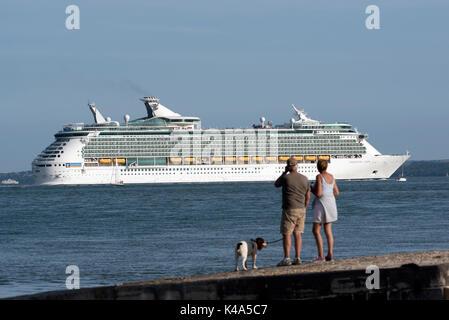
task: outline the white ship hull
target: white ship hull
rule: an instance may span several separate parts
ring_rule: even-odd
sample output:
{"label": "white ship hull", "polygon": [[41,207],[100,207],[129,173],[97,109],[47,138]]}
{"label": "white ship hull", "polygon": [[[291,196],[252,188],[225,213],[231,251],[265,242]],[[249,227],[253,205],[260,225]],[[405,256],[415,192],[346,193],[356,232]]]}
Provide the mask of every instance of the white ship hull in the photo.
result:
{"label": "white ship hull", "polygon": [[189,183],[259,181],[275,181],[284,170],[286,158],[295,155],[298,159],[298,171],[313,181],[318,173],[315,161],[321,157],[330,160],[328,170],[338,179],[387,179],[409,158],[409,154],[401,155],[383,155],[366,141],[366,136],[344,123],[327,124],[307,118],[304,112],[294,108],[300,120],[275,128],[263,124],[265,119],[261,117],[262,125],[251,129],[221,129],[201,130],[199,118],[193,117],[183,117],[159,104],[157,98],[145,96],[144,100],[148,113],[148,118],[139,119],[129,122],[129,116],[125,116],[124,125],[103,117],[93,103],[88,103],[94,115],[96,125],[73,124],[65,126],[55,136],[57,140],[44,150],[31,164],[36,183],[51,185],[109,184],[114,185],[146,183]]}
{"label": "white ship hull", "polygon": [[[286,164],[245,164],[243,165],[194,165],[125,167],[125,166],[88,167],[80,168],[52,167],[43,169],[36,177],[36,184],[54,185],[113,184],[120,179],[124,184],[155,183],[195,183],[218,182],[240,182],[275,181],[284,170]],[[332,159],[327,170],[338,179],[348,180],[355,179],[383,179],[388,178],[408,159],[410,155],[377,155],[379,156],[364,157],[356,159]],[[314,180],[318,173],[315,163],[299,163],[298,168],[300,173],[304,174],[309,180]]]}

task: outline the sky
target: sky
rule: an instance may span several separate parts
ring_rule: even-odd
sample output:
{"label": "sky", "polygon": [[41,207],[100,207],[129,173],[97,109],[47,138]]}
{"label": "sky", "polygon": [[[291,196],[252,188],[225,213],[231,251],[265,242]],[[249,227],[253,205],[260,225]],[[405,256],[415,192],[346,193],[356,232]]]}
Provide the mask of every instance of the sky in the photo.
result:
{"label": "sky", "polygon": [[[91,0],[45,1],[3,0],[0,9],[0,148],[2,157],[0,172],[30,170],[32,159],[54,140],[53,136],[66,123],[94,122],[86,102],[93,100],[103,114],[121,122],[126,113],[133,119],[147,115],[140,97],[151,95],[159,97],[162,104],[183,115],[201,117],[203,128],[249,127],[262,116],[276,124],[287,123],[292,116],[291,104],[304,109],[312,119],[330,122],[347,122],[369,136],[368,141],[384,154],[411,153],[412,160],[449,159],[449,2],[442,0],[335,1],[245,0],[135,1]],[[77,5],[80,11],[80,30],[66,29],[66,8],[70,5]],[[364,11],[371,4],[379,7],[380,29],[367,29],[365,23],[369,15]]]}

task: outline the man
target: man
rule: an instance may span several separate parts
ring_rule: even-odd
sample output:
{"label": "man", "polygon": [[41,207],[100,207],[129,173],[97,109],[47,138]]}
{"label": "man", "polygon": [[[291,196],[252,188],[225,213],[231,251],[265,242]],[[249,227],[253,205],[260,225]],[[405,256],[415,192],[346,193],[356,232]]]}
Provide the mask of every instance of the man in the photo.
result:
{"label": "man", "polygon": [[277,266],[287,266],[292,264],[290,260],[291,236],[293,234],[295,241],[295,257],[293,264],[301,264],[300,256],[302,244],[302,233],[304,233],[304,227],[306,215],[306,209],[310,201],[310,184],[307,178],[298,172],[297,160],[292,157],[287,160],[287,165],[283,174],[275,182],[275,187],[282,187],[282,209],[283,209],[281,221],[280,231],[283,236],[283,242],[284,258]]}

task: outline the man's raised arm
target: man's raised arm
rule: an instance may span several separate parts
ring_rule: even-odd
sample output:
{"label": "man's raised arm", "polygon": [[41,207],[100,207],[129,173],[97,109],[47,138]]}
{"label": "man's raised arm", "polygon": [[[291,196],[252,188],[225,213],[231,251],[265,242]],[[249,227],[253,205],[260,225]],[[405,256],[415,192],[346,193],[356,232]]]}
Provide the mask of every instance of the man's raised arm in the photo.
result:
{"label": "man's raised arm", "polygon": [[274,185],[278,188],[282,186],[284,177],[289,171],[290,169],[288,165],[285,168],[285,169],[281,176],[275,181]]}

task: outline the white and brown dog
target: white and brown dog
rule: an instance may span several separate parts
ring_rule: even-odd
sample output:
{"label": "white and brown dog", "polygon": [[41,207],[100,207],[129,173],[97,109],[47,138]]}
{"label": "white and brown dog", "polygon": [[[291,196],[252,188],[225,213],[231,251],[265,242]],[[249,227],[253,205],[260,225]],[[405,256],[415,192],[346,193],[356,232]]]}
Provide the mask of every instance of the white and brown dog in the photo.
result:
{"label": "white and brown dog", "polygon": [[242,269],[247,270],[246,262],[249,256],[253,257],[252,258],[252,269],[257,269],[256,264],[257,250],[261,250],[267,246],[267,244],[263,238],[256,238],[255,240],[251,239],[252,240],[248,242],[244,241],[239,242],[236,247],[235,252],[235,271],[238,271],[238,262],[240,255],[242,258]]}

